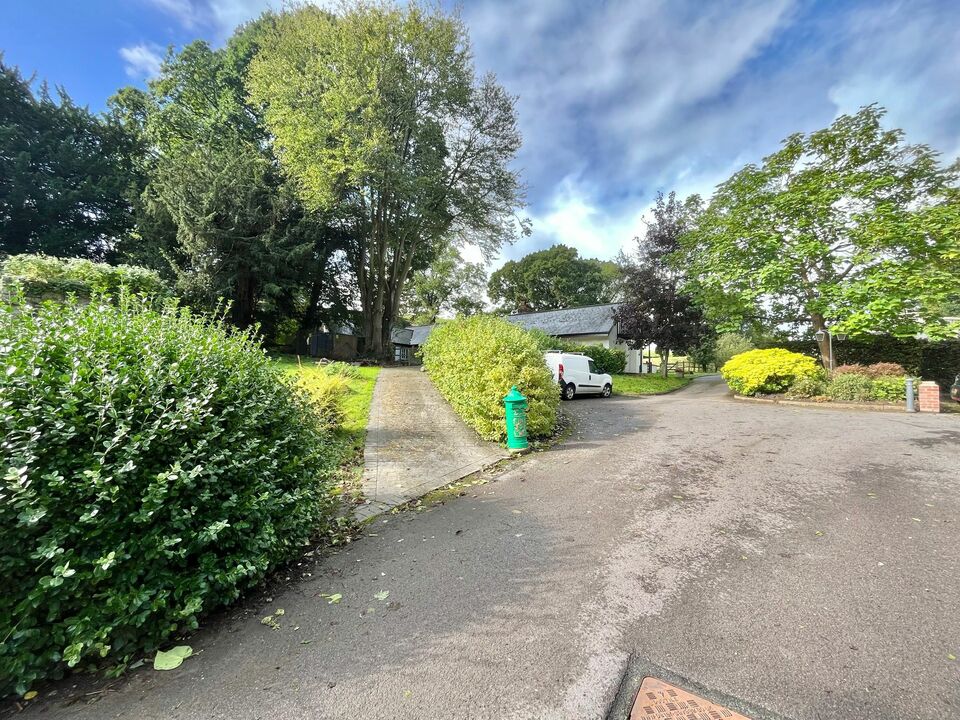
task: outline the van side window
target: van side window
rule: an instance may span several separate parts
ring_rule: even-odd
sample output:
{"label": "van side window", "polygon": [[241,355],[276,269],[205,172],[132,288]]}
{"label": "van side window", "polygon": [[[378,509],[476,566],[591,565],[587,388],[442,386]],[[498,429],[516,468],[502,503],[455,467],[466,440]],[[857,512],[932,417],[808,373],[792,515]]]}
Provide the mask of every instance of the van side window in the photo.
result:
{"label": "van side window", "polygon": [[593,360],[591,359],[592,360],[588,360],[588,362],[589,372],[592,373],[597,374],[598,372],[597,368]]}

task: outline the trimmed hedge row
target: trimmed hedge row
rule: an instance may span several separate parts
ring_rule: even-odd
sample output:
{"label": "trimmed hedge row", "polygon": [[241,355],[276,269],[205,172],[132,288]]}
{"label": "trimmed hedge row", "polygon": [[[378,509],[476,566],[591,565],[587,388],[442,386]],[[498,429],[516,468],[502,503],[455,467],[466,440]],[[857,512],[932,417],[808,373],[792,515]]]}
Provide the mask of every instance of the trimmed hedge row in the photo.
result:
{"label": "trimmed hedge row", "polygon": [[265,355],[252,335],[231,331],[215,320],[197,317],[171,303],[156,307],[144,300],[123,296],[112,302],[45,304],[36,309],[15,301],[0,301],[0,427],[4,479],[0,485],[0,573],[5,585],[0,602],[0,695],[27,690],[34,681],[61,676],[67,667],[95,667],[107,662],[122,664],[161,645],[180,632],[197,627],[199,615],[233,601],[277,565],[295,557],[315,533],[334,527],[333,477],[335,458],[329,426],[337,411],[321,418],[305,391],[298,389]]}
{"label": "trimmed hedge row", "polygon": [[154,295],[165,294],[167,289],[160,277],[155,271],[136,266],[99,263],[84,259],[64,259],[38,254],[23,254],[12,256],[4,260],[1,271],[6,289],[22,290],[25,295],[45,299],[63,299],[72,294],[85,299],[97,294],[116,296],[122,288],[132,293]]}
{"label": "trimmed hedge row", "polygon": [[[908,373],[938,382],[942,388],[948,388],[960,370],[960,340],[930,341],[913,338],[899,338],[887,335],[853,337],[834,344],[838,365],[849,364],[872,365],[878,363],[896,363],[903,366]],[[819,359],[819,350],[814,340],[793,340],[789,341],[778,341],[775,345]]]}
{"label": "trimmed hedge row", "polygon": [[442,323],[433,330],[421,349],[423,366],[441,393],[459,415],[485,439],[499,441],[505,437],[505,413],[503,398],[515,384],[528,401],[528,436],[536,438],[550,435],[555,428],[560,397],[559,389],[545,363],[542,352],[535,337],[512,323],[498,317],[479,315]]}

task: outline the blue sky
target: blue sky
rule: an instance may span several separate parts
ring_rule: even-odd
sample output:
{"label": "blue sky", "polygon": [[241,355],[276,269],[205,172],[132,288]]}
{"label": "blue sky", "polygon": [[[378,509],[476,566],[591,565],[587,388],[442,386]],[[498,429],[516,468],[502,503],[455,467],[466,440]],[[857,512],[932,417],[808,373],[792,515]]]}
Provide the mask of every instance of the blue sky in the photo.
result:
{"label": "blue sky", "polygon": [[[525,144],[518,162],[528,187],[534,234],[504,251],[501,261],[560,241],[577,247],[583,255],[610,258],[643,230],[643,220],[657,190],[709,195],[713,187],[748,162],[758,161],[790,133],[826,126],[839,114],[876,101],[888,109],[888,123],[904,128],[910,141],[928,143],[952,160],[960,153],[960,4],[954,0],[804,2],[800,0],[617,0],[466,0],[459,9],[470,30],[478,71],[493,70],[509,91],[516,94]],[[236,25],[272,5],[266,0],[0,0],[0,46],[6,62],[66,88],[75,100],[101,110],[108,96],[124,84],[142,84],[155,70],[166,47],[203,37],[218,46]]]}

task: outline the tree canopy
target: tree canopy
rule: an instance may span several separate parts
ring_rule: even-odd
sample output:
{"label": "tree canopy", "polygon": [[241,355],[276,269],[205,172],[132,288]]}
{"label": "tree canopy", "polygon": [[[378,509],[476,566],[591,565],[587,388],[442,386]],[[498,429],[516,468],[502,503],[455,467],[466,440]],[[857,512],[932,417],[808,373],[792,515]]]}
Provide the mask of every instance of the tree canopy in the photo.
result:
{"label": "tree canopy", "polygon": [[308,5],[282,14],[251,64],[249,78],[250,96],[262,109],[281,165],[293,180],[299,197],[311,211],[336,212],[353,241],[347,255],[358,289],[368,350],[381,355],[389,346],[390,330],[398,314],[404,287],[413,271],[426,267],[448,243],[468,240],[489,255],[525,229],[515,214],[524,196],[519,177],[510,164],[521,144],[513,98],[490,76],[475,78],[466,29],[458,18],[412,3],[404,7],[361,3],[348,5],[335,14]]}
{"label": "tree canopy", "polygon": [[618,271],[615,263],[580,257],[575,248],[559,244],[543,250],[531,253],[518,260],[509,261],[491,275],[488,287],[489,297],[506,312],[531,312],[611,302],[614,298]]}
{"label": "tree canopy", "polygon": [[101,259],[113,257],[116,241],[133,226],[127,189],[131,180],[131,156],[126,150],[123,134],[110,118],[94,115],[86,108],[75,105],[62,87],[54,95],[44,83],[35,94],[30,80],[23,77],[17,68],[5,65],[0,57],[0,253],[11,254],[42,252],[51,256]]}
{"label": "tree canopy", "polygon": [[464,261],[455,247],[449,246],[426,268],[414,273],[404,292],[402,307],[405,316],[415,325],[433,324],[443,312],[452,315],[472,315],[484,310],[484,294],[487,278],[483,265]]}
{"label": "tree canopy", "polygon": [[138,204],[139,242],[127,244],[126,252],[150,265],[159,262],[176,278],[177,291],[190,303],[212,308],[223,298],[230,303],[230,319],[241,328],[260,323],[268,334],[274,334],[283,317],[296,322],[301,339],[320,322],[320,308],[345,304],[330,269],[336,252],[345,246],[341,231],[329,226],[325,215],[307,210],[279,169],[261,113],[247,101],[246,73],[265,33],[276,21],[270,13],[238,30],[219,51],[198,40],[167,58],[147,93],[128,88],[112,99],[112,112],[142,147],[141,167],[144,185]]}
{"label": "tree canopy", "polygon": [[[900,337],[923,333],[935,339],[956,332],[944,321],[943,310],[960,291],[960,196],[957,191],[958,165],[943,166],[929,146],[906,144],[902,130],[882,128],[883,109],[869,105],[853,115],[842,115],[827,128],[807,134],[794,134],[759,165],[748,165],[719,187],[697,227],[685,237],[685,263],[690,267],[698,297],[722,329],[736,330],[752,320],[802,333],[828,328],[853,334],[883,331]],[[825,338],[820,345],[825,362],[829,362],[829,344]]]}
{"label": "tree canopy", "polygon": [[659,193],[653,211],[653,217],[644,236],[636,238],[633,255],[621,255],[621,302],[615,314],[619,336],[632,346],[640,348],[654,343],[661,358],[661,372],[667,376],[670,353],[693,351],[710,333],[702,311],[685,289],[687,278],[684,265],[675,261],[683,236],[695,227],[703,204],[697,195],[681,202],[672,192],[667,198]]}

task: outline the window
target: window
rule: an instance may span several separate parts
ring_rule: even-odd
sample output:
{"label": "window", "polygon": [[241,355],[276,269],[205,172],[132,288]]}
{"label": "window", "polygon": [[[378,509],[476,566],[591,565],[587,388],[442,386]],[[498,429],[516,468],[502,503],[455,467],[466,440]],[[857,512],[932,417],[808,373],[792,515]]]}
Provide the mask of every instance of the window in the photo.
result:
{"label": "window", "polygon": [[408,359],[409,348],[405,347],[395,346],[395,361],[407,361]]}
{"label": "window", "polygon": [[593,360],[588,360],[589,373],[598,374],[599,372]]}

